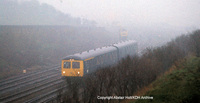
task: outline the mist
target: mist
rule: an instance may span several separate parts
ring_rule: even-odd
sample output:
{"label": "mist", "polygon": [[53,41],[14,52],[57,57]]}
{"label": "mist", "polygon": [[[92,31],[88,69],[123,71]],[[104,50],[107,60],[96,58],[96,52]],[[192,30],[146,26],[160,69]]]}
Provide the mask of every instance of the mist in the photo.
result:
{"label": "mist", "polygon": [[200,17],[200,13],[199,9],[200,1],[196,0],[167,0],[169,1],[163,0],[142,0],[144,1],[138,0],[92,0],[94,1],[88,0],[83,0],[85,1],[79,0],[74,1],[72,0],[50,0],[52,1],[44,0],[37,0],[42,4],[47,4],[51,5],[56,9],[64,13],[66,13],[76,17],[80,17],[90,19],[88,20],[93,20],[97,21],[99,25],[102,24],[102,25],[111,24],[114,22],[117,22],[124,26],[134,25],[141,26],[151,26],[160,24],[161,25],[167,25],[177,27],[187,28],[188,27],[199,28],[200,26],[199,21]]}
{"label": "mist", "polygon": [[[145,93],[151,93],[145,90],[153,89],[154,90],[158,87],[152,83],[156,83],[161,90],[159,95],[155,91],[156,95],[144,94],[151,97],[158,102],[161,98],[161,102],[172,101],[179,101],[196,102],[197,98],[200,94],[197,93],[199,86],[197,82],[199,77],[200,51],[200,0],[0,0],[0,92],[0,102],[23,102],[27,103],[32,102],[95,102],[104,102],[104,100],[96,100],[101,96],[136,96]],[[123,100],[111,100],[111,102],[123,102]],[[163,91],[172,91],[172,93],[163,94]],[[156,80],[165,82],[161,84]],[[164,89],[163,85],[168,88]],[[174,88],[182,86],[182,88]]]}
{"label": "mist", "polygon": [[[54,61],[57,61],[64,56],[75,53],[80,52],[84,50],[91,49],[111,44],[120,41],[119,37],[120,29],[124,29],[128,31],[128,39],[135,40],[138,42],[139,51],[141,51],[148,47],[154,47],[161,46],[166,43],[178,36],[183,34],[187,34],[192,31],[200,28],[199,17],[200,19],[200,5],[199,7],[200,2],[197,0],[184,1],[172,0],[165,1],[163,0],[149,0],[145,1],[133,0],[91,0],[93,1],[85,0],[39,0],[0,0],[0,25],[10,25],[5,27],[1,26],[2,31],[1,35],[5,35],[10,34],[14,36],[19,35],[26,38],[33,37],[37,34],[37,38],[46,39],[48,34],[49,41],[54,40],[59,41],[62,39],[58,39],[65,37],[74,42],[74,46],[69,46],[70,42],[66,42],[63,45],[61,42],[53,44],[54,45],[66,46],[65,50],[55,50],[55,52],[62,52],[60,56]],[[36,39],[31,41],[37,45],[38,45]],[[17,51],[19,52],[26,51],[26,48]],[[15,41],[20,41],[20,38],[13,38],[17,40]],[[80,46],[79,42],[80,42],[85,46]],[[95,45],[87,45],[92,42]],[[50,45],[45,43],[39,45]],[[21,47],[21,45],[17,45],[16,48]],[[21,30],[21,34],[17,33]],[[81,37],[85,37],[83,41]],[[43,41],[39,41],[39,43],[43,43]],[[69,50],[72,52],[64,52]],[[18,25],[16,26],[9,26],[11,25]],[[36,47],[40,49],[40,46]],[[96,38],[94,40],[91,38]],[[42,55],[38,53],[37,55]],[[70,38],[67,37],[70,35]]]}
{"label": "mist", "polygon": [[[85,1],[79,0],[25,0],[2,0],[1,3],[1,7],[0,11],[2,16],[5,16],[7,12],[6,12],[10,7],[6,7],[7,3],[18,2],[18,5],[14,4],[13,3],[12,8],[14,8],[20,5],[25,8],[21,8],[25,12],[29,12],[31,11],[26,11],[26,7],[28,2],[30,2],[28,6],[29,10],[36,9],[41,9],[41,8],[34,6],[38,4],[42,5],[39,7],[45,7],[49,9],[38,14],[50,13],[56,11],[65,15],[69,15],[77,18],[86,19],[97,22],[99,26],[117,25],[121,25],[125,27],[134,26],[146,27],[148,26],[157,28],[157,25],[161,26],[165,26],[174,28],[174,27],[183,29],[187,29],[186,31],[193,29],[196,29],[200,27],[200,21],[199,23],[200,15],[200,1],[196,0],[167,0],[169,1],[161,0],[119,0],[83,0]],[[37,16],[42,16],[41,14]]]}
{"label": "mist", "polygon": [[128,32],[129,39],[133,39],[141,42],[146,44],[151,44],[148,46],[156,46],[161,45],[174,38],[182,34],[187,34],[187,33],[200,28],[200,5],[200,1],[196,0],[158,0],[143,0],[145,1],[137,0],[83,0],[45,0],[2,0],[0,3],[0,15],[1,17],[0,21],[0,25],[62,25],[81,26],[81,25],[102,27],[111,32],[109,35],[114,38],[117,38],[119,33],[118,32],[120,28],[125,28]]}

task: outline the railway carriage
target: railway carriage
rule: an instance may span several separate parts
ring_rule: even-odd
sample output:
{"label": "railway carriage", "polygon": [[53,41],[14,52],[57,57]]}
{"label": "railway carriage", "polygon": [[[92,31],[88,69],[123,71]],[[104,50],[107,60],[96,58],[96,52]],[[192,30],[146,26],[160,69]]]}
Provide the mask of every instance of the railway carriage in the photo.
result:
{"label": "railway carriage", "polygon": [[74,54],[75,55],[70,55],[66,57],[62,60],[62,67],[61,65],[62,76],[77,77],[81,77],[89,73],[93,72],[99,68],[102,68],[111,65],[117,64],[120,59],[124,58],[129,55],[131,56],[137,54],[137,44],[135,41],[129,40],[130,41],[126,41],[119,43],[118,43],[108,46],[91,50],[80,53]]}
{"label": "railway carriage", "polygon": [[137,54],[138,50],[137,52],[137,46],[138,48],[137,43],[137,42],[132,40],[128,40],[130,41],[127,41],[119,43],[113,44],[113,46],[117,48],[118,56],[118,60],[122,60],[120,59],[127,57],[129,54],[129,56],[133,56],[133,55]]}

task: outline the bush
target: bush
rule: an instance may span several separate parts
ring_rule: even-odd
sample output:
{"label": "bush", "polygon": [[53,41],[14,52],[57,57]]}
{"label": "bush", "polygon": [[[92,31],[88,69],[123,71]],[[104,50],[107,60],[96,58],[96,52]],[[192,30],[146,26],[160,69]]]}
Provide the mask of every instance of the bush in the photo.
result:
{"label": "bush", "polygon": [[[142,56],[128,57],[127,58],[120,61],[119,64],[113,67],[109,67],[101,69],[89,75],[87,75],[81,80],[84,84],[82,88],[83,92],[81,93],[82,97],[84,98],[78,102],[108,102],[108,100],[99,100],[98,101],[97,96],[130,96],[140,88],[141,88],[149,84],[154,81],[157,77],[165,72],[170,67],[178,61],[189,55],[199,56],[200,51],[200,30],[198,30],[189,35],[184,35],[179,37],[165,45],[154,49],[150,48],[146,49]],[[122,100],[114,100],[111,102],[119,102]],[[69,99],[75,100],[78,98],[73,98],[74,96],[73,97]],[[62,99],[64,100],[64,102],[69,100],[67,99]],[[80,95],[81,94],[76,93],[78,95],[74,97],[76,97]]]}

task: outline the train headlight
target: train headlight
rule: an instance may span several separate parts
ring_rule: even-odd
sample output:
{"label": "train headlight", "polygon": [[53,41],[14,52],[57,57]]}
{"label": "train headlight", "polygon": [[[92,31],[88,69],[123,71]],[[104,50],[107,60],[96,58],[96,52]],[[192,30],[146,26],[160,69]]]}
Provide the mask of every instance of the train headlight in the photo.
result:
{"label": "train headlight", "polygon": [[77,73],[80,74],[80,72]]}
{"label": "train headlight", "polygon": [[65,73],[65,71],[62,72]]}

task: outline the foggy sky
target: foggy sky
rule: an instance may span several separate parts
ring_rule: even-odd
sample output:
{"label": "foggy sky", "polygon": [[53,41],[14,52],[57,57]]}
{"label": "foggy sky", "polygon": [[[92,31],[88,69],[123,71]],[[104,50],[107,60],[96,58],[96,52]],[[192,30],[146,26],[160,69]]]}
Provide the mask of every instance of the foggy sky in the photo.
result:
{"label": "foggy sky", "polygon": [[45,3],[51,5],[57,9],[65,13],[71,14],[72,16],[86,18],[97,21],[99,23],[103,23],[103,24],[115,22],[118,22],[124,25],[132,23],[136,25],[147,25],[162,24],[166,24],[181,27],[190,27],[199,28],[200,26],[200,0],[37,0],[41,3]]}
{"label": "foggy sky", "polygon": [[[33,7],[30,5],[24,5],[31,9],[26,10],[22,10],[18,13],[15,12],[15,5],[17,8],[17,4],[11,6],[14,7],[5,7],[7,6],[0,7],[0,14],[1,12],[4,18],[0,17],[1,21],[5,19],[2,23],[12,25],[13,22],[16,25],[21,23],[23,24],[27,22],[31,24],[37,25],[37,23],[46,24],[58,24],[62,25],[64,19],[60,20],[56,20],[59,18],[67,18],[64,16],[69,15],[74,17],[92,20],[96,21],[100,26],[105,26],[113,24],[118,24],[124,27],[135,27],[132,29],[139,28],[144,30],[151,29],[151,31],[162,29],[165,29],[165,31],[169,31],[175,29],[178,33],[191,31],[196,29],[200,29],[200,0],[7,0],[10,1],[18,1],[18,4],[22,4],[25,2],[28,4],[27,2],[34,1],[38,1],[38,3],[44,9],[38,9],[38,7],[34,7],[34,5],[37,5],[37,2],[34,2]],[[15,18],[23,17],[22,15],[26,16],[26,19],[24,19],[24,22]],[[40,11],[43,13],[36,13],[34,9],[41,10],[47,10],[45,11]],[[34,11],[35,15],[33,15],[27,12],[31,10]],[[54,16],[53,9],[51,8],[56,8],[54,9],[58,11]],[[40,19],[45,18],[48,14],[53,14],[46,19]],[[7,11],[9,11],[9,15],[7,15]],[[20,13],[24,11],[23,15]],[[7,19],[4,17],[10,17]],[[0,4],[1,6],[5,4]],[[12,12],[10,12],[12,8]],[[36,20],[32,19],[36,18]],[[48,21],[53,21],[51,22]]]}

